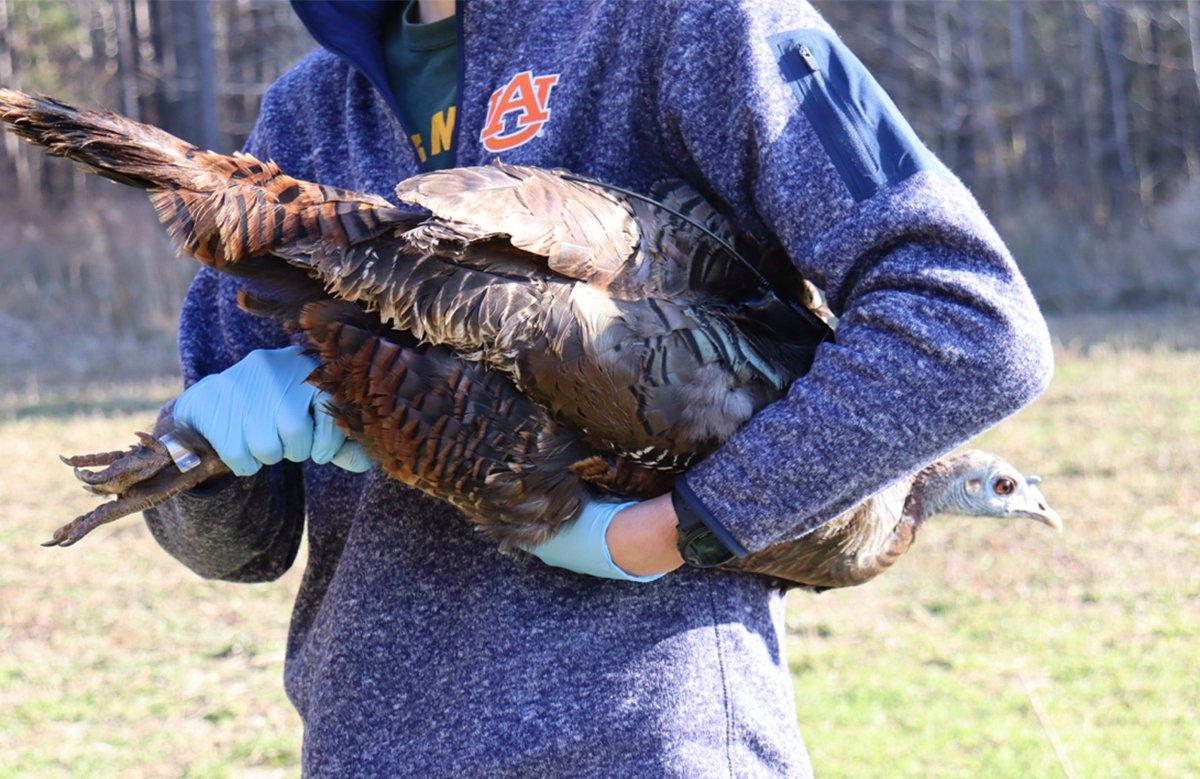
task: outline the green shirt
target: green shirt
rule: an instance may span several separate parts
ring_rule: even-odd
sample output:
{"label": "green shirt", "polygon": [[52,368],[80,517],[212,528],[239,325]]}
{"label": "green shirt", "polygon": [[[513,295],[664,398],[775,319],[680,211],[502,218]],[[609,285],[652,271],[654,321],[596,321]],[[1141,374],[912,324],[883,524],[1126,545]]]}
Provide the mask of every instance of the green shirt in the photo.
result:
{"label": "green shirt", "polygon": [[417,2],[410,0],[401,9],[390,17],[384,31],[384,46],[389,84],[399,104],[401,118],[424,171],[451,167],[454,160],[453,147],[458,85],[458,65],[456,31],[457,15],[425,25],[417,22]]}

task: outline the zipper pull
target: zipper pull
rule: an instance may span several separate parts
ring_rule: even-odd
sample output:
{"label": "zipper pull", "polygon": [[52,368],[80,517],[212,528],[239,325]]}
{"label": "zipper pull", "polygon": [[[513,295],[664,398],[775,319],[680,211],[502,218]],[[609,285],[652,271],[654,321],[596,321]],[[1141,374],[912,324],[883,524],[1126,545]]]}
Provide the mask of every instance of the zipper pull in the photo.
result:
{"label": "zipper pull", "polygon": [[799,51],[799,55],[812,74],[820,73],[820,68],[815,57],[807,45],[801,44]]}

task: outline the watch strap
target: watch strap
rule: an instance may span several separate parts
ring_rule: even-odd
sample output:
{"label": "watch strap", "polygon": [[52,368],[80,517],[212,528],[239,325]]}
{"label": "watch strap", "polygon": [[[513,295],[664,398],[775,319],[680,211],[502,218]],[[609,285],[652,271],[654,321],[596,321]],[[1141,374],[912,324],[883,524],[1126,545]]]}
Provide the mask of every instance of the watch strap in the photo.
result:
{"label": "watch strap", "polygon": [[725,563],[737,556],[720,537],[688,498],[678,484],[672,492],[672,502],[677,518],[677,543],[679,551],[686,564],[694,567],[707,568],[716,567]]}

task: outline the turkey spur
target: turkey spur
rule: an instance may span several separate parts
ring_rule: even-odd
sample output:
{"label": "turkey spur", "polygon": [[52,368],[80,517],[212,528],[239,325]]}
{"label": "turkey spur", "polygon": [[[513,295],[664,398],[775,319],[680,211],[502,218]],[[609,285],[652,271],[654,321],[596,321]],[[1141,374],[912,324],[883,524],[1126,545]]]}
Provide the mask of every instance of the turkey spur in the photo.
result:
{"label": "turkey spur", "polygon": [[[382,198],[292,179],[270,162],[200,150],[156,128],[9,90],[0,90],[0,121],[20,136],[114,181],[145,189],[180,250],[214,269],[246,280],[242,306],[304,334],[321,365],[309,380],[335,397],[330,413],[391,477],[455,504],[504,549],[538,543],[557,531],[596,492],[643,499],[669,490],[673,476],[710,452],[808,370],[818,346],[833,336],[827,324],[790,300],[812,301],[810,288],[781,251],[761,251],[687,185],[677,181],[656,186],[651,200],[555,171],[500,164],[425,173],[398,184],[396,198],[423,211],[401,210]],[[856,508],[807,537],[737,561],[735,567],[814,587],[843,586],[872,578],[907,548],[924,514],[942,509],[1058,521],[1035,488],[1000,461],[968,459],[938,463]],[[142,438],[132,450],[67,459],[91,491],[119,497],[57,531],[51,544],[70,545],[101,523],[154,505],[226,469],[192,430]],[[948,500],[968,477],[1001,503],[980,509]],[[199,454],[199,466],[180,473],[172,457],[179,442]]]}

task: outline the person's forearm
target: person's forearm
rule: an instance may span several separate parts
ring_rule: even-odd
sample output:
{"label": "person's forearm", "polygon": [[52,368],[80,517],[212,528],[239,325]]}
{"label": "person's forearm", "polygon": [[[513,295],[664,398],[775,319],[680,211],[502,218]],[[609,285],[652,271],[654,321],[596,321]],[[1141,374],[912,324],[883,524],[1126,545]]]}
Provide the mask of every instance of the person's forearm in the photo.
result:
{"label": "person's forearm", "polygon": [[677,547],[677,519],[669,493],[624,509],[615,516],[607,531],[606,538],[613,562],[626,572],[638,576],[659,574],[674,570],[684,564]]}
{"label": "person's forearm", "polygon": [[910,473],[961,444],[1031,401],[1046,387],[1053,363],[1048,336],[1033,298],[1000,248],[968,240],[905,244],[866,262],[840,320],[836,343],[822,347],[809,373],[796,382],[784,398],[760,411],[724,445],[682,477],[694,495],[750,553],[801,536],[906,473]]}
{"label": "person's forearm", "polygon": [[[298,467],[288,462],[262,470],[251,477],[241,479],[226,475],[225,480],[187,492],[145,512],[145,520],[157,542],[176,559],[204,578],[238,581],[264,581],[276,578],[290,567],[298,548],[303,526],[303,490]],[[155,432],[161,427],[161,419],[171,419],[172,408],[170,404],[160,413],[160,425],[156,425]]]}
{"label": "person's forearm", "polygon": [[247,478],[233,478],[213,491],[199,489],[179,496],[144,512],[147,525],[160,546],[195,573],[205,578],[244,582],[270,581],[286,571],[294,560],[302,533],[303,495],[299,488],[298,474],[275,473],[275,469],[295,469],[294,464],[280,464]]}

